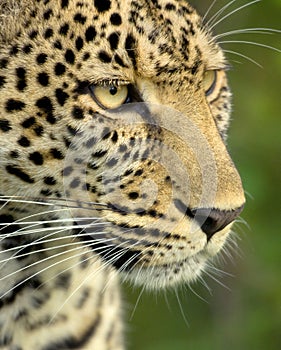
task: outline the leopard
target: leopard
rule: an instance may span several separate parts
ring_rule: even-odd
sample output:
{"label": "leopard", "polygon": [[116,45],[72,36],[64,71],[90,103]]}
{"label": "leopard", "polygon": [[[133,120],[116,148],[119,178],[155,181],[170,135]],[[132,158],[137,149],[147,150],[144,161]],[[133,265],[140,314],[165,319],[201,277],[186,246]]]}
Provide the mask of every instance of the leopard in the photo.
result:
{"label": "leopard", "polygon": [[212,33],[195,9],[185,0],[2,0],[0,4],[0,278],[0,350],[53,350],[64,349],[125,350],[124,304],[121,289],[123,280],[153,290],[162,290],[193,282],[200,277],[207,265],[225,246],[231,234],[232,226],[244,207],[245,199],[241,178],[228,152],[227,135],[231,112],[231,93],[227,79],[228,61]]}

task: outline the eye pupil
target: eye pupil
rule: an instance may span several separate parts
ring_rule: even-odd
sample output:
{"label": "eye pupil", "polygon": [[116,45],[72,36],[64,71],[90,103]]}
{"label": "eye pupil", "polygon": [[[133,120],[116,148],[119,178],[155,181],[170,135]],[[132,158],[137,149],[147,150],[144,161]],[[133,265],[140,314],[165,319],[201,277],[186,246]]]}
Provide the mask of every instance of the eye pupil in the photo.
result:
{"label": "eye pupil", "polygon": [[116,86],[110,86],[109,90],[110,94],[114,96],[114,94],[115,96],[118,90]]}

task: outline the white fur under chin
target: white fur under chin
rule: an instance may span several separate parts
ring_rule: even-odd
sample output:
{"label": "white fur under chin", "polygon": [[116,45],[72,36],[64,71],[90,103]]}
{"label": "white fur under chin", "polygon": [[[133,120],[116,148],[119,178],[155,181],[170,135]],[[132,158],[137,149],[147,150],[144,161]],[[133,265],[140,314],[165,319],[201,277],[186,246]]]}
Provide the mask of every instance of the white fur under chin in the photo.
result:
{"label": "white fur under chin", "polygon": [[175,262],[162,265],[148,266],[143,266],[137,267],[128,273],[122,275],[123,279],[137,286],[144,286],[148,290],[161,290],[167,288],[174,288],[184,283],[193,283],[200,277],[208,263],[214,257],[220,252],[226,241],[229,234],[229,226],[227,227],[212,238],[209,243],[206,244],[205,248],[194,255]]}

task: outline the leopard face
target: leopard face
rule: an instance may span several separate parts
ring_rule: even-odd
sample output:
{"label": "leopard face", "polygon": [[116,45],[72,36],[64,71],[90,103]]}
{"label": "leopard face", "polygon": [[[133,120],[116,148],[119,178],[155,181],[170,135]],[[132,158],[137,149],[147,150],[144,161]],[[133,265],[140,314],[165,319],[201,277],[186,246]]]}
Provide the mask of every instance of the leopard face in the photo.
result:
{"label": "leopard face", "polygon": [[[86,249],[102,259],[105,265],[114,266],[128,278],[153,289],[196,279],[209,259],[217,254],[228,238],[232,224],[243,208],[244,196],[240,178],[227,150],[225,143],[230,114],[230,93],[226,76],[227,64],[222,51],[202,23],[198,13],[184,0],[133,1],[103,0],[70,0],[34,1],[26,0],[18,4],[7,0],[0,8],[2,12],[0,43],[0,191],[3,205],[0,214],[7,235],[6,240],[17,238],[21,245],[39,240],[43,246],[58,249],[61,242],[77,243],[81,251]],[[57,241],[48,242],[50,229]],[[30,230],[29,222],[36,223],[38,230]],[[15,233],[25,231],[28,226],[28,234],[19,236]]]}

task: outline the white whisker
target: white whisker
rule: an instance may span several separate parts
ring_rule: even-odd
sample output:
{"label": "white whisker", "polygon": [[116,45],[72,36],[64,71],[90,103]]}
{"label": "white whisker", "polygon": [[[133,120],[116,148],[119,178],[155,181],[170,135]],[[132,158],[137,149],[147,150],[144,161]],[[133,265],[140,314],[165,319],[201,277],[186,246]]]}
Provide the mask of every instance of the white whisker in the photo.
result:
{"label": "white whisker", "polygon": [[270,49],[277,52],[281,53],[281,50],[269,45],[266,45],[261,43],[249,41],[239,40],[224,40],[226,41],[221,41],[217,43],[221,45],[226,44],[233,44],[231,43],[245,44],[252,45],[256,46]]}
{"label": "white whisker", "polygon": [[[54,318],[60,312],[63,307],[71,298],[81,287],[89,278],[91,278],[99,273],[107,267],[112,265],[111,264],[111,263],[118,259],[118,258],[126,253],[126,250],[120,252],[104,262],[99,268],[93,271],[81,282],[67,298],[53,316],[50,322],[51,323]],[[105,256],[111,253],[115,249],[121,246],[121,242],[118,246],[113,245],[112,248]],[[110,281],[110,279],[104,287],[101,293],[105,292],[106,287]],[[111,246],[109,245],[103,249],[109,249],[107,248]],[[127,242],[126,242],[122,244],[129,243]]]}
{"label": "white whisker", "polygon": [[209,29],[211,30],[217,26],[220,23],[226,19],[239,11],[240,11],[245,8],[250,6],[261,1],[262,0],[255,0],[241,6],[230,12],[226,15],[219,19],[218,21],[211,25],[211,27]]}
{"label": "white whisker", "polygon": [[216,40],[225,37],[238,34],[261,34],[270,35],[274,34],[279,33],[281,32],[280,30],[269,28],[262,28],[256,27],[258,28],[248,28],[238,29],[234,30],[219,34],[215,36],[214,35],[214,40]]}
{"label": "white whisker", "polygon": [[216,21],[217,18],[228,8],[237,0],[233,0],[229,2],[221,8],[207,21],[206,26],[206,27],[210,27],[214,21]]}
{"label": "white whisker", "polygon": [[[210,272],[206,269],[204,272],[205,274],[220,285],[230,291],[230,288],[228,287],[218,279],[211,274],[211,272]],[[209,268],[211,266],[205,265]]]}
{"label": "white whisker", "polygon": [[[56,242],[60,240],[65,240],[70,238],[75,240],[76,236],[70,235],[68,236],[64,236],[56,237],[54,238],[41,241],[35,241],[24,245],[11,248],[4,251],[0,252],[0,254],[10,252],[16,250],[16,255],[14,255],[6,259],[0,260],[0,263],[7,262],[13,260],[13,259],[22,258],[26,256],[30,256],[37,253],[52,250],[59,248],[65,248],[69,246],[74,245],[80,244],[81,246],[81,241],[71,242],[63,244],[59,244],[58,246],[54,246],[43,248],[39,250],[34,251],[22,254],[19,255],[18,252],[26,248],[26,247],[30,247],[43,244]],[[84,234],[80,234],[76,237],[90,236],[88,235],[90,234],[86,233]],[[104,232],[95,232],[95,236],[104,234]],[[89,242],[93,242],[97,239],[96,237],[89,241]],[[4,264],[0,268],[0,270],[6,265]],[[106,239],[109,240],[111,239]]]}
{"label": "white whisker", "polygon": [[202,18],[202,22],[204,22],[207,17],[214,6],[216,4],[217,0],[213,0],[213,1],[207,10]]}
{"label": "white whisker", "polygon": [[263,68],[263,66],[253,59],[248,56],[245,55],[237,52],[235,51],[229,50],[224,49],[223,51],[226,53],[228,53],[236,55],[241,57],[253,63],[258,66],[258,67]]}
{"label": "white whisker", "polygon": [[189,327],[189,323],[184,312],[183,307],[180,300],[178,293],[178,292],[176,289],[175,292],[176,297],[180,310],[182,316],[185,323],[187,327]]}

